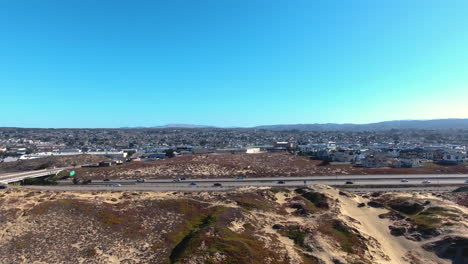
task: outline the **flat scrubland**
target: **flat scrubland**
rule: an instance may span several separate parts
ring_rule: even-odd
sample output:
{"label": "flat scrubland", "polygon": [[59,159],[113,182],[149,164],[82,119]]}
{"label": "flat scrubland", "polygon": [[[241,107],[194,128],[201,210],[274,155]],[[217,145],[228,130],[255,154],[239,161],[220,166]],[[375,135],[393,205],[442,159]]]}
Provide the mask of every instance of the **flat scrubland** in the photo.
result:
{"label": "flat scrubland", "polygon": [[140,178],[155,179],[164,179],[181,177],[200,178],[221,178],[238,176],[255,177],[292,176],[337,175],[390,174],[445,174],[468,173],[468,164],[462,164],[454,166],[444,166],[433,164],[428,164],[420,168],[356,168],[349,164],[331,165],[321,166],[321,161],[311,159],[307,157],[290,155],[286,153],[264,153],[260,154],[231,154],[209,155],[190,155],[149,162],[134,161],[118,166],[102,168],[82,168],[77,170],[77,175],[83,179],[136,179]]}
{"label": "flat scrubland", "polygon": [[292,263],[324,263],[328,264],[347,263],[425,263],[467,263],[468,223],[467,208],[437,196],[429,194],[409,193],[405,194],[385,193],[371,193],[360,196],[325,186],[318,185],[311,189],[247,188],[229,192],[176,193],[142,192],[65,192],[12,189],[0,192],[0,263],[194,263]]}

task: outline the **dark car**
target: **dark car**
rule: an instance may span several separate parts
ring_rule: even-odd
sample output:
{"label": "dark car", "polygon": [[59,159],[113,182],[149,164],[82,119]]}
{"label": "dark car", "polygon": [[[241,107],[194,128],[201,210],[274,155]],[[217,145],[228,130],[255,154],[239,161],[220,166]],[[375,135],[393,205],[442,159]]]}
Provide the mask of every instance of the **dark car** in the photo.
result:
{"label": "dark car", "polygon": [[281,180],[276,183],[278,184],[285,184],[285,181]]}
{"label": "dark car", "polygon": [[109,179],[105,179],[102,181],[106,181],[107,182],[111,180]]}
{"label": "dark car", "polygon": [[139,183],[144,183],[145,181],[145,179],[137,179],[136,182]]}
{"label": "dark car", "polygon": [[0,189],[6,189],[7,187],[8,186],[0,185]]}
{"label": "dark car", "polygon": [[198,184],[195,182],[191,182],[190,185],[192,186],[196,186]]}
{"label": "dark car", "polygon": [[223,185],[220,183],[214,183],[213,186],[216,187],[220,187]]}
{"label": "dark car", "polygon": [[355,184],[351,181],[346,181],[345,184]]}
{"label": "dark car", "polygon": [[92,180],[90,179],[86,180],[85,180],[81,183],[84,184],[86,184],[84,185],[92,183]]}

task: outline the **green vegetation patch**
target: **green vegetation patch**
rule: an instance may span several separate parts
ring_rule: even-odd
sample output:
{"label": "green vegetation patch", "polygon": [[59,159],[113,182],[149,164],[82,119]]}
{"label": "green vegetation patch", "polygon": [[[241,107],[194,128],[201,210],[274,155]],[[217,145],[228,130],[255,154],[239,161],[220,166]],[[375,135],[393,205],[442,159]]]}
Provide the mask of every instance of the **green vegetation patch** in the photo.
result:
{"label": "green vegetation patch", "polygon": [[50,161],[46,161],[38,165],[33,169],[35,170],[43,170],[51,167],[52,166],[52,162]]}
{"label": "green vegetation patch", "polygon": [[439,219],[426,215],[415,215],[417,216],[412,216],[411,218],[414,222],[416,225],[418,230],[423,233],[429,233],[433,232],[438,228],[441,226],[441,219]]}
{"label": "green vegetation patch", "polygon": [[438,206],[434,207],[431,207],[420,213],[420,215],[435,216],[455,217],[457,217],[461,214],[463,214],[461,212],[455,209],[450,209]]}
{"label": "green vegetation patch", "polygon": [[468,186],[461,186],[463,187],[459,187],[452,192],[468,192]]}
{"label": "green vegetation patch", "polygon": [[303,264],[318,264],[322,263],[319,259],[313,256],[309,255],[302,255],[302,260]]}
{"label": "green vegetation patch", "polygon": [[15,245],[17,249],[22,249],[26,247],[28,245],[24,242],[16,242]]}
{"label": "green vegetation patch", "polygon": [[229,197],[241,207],[249,211],[254,209],[258,210],[269,211],[275,210],[275,203],[267,199],[260,194],[258,193],[245,193],[241,194],[237,194],[230,197]]}
{"label": "green vegetation patch", "polygon": [[322,209],[329,209],[328,198],[324,194],[316,192],[305,192],[307,193],[303,193],[302,196],[303,197],[309,201],[314,204],[315,207]]}
{"label": "green vegetation patch", "polygon": [[357,254],[361,252],[361,247],[363,245],[356,234],[347,226],[339,220],[334,220],[330,221],[327,221],[318,228],[320,232],[332,238],[339,243],[342,251],[352,254]]}
{"label": "green vegetation patch", "polygon": [[120,216],[115,213],[110,211],[105,211],[107,212],[101,212],[97,214],[97,216],[102,224],[109,226],[119,225],[121,224],[125,221],[123,217]]}
{"label": "green vegetation patch", "polygon": [[329,199],[324,194],[316,192],[312,192],[304,191],[304,189],[297,189],[296,192],[300,193],[300,195],[293,197],[290,204],[290,207],[296,209],[296,214],[303,215],[308,215],[316,213],[325,210],[329,209]]}
{"label": "green vegetation patch", "polygon": [[316,207],[315,204],[311,202],[307,199],[301,196],[295,196],[291,201],[290,208],[296,209],[296,214],[304,216],[313,214],[318,212],[322,209]]}
{"label": "green vegetation patch", "polygon": [[265,263],[265,259],[271,258],[271,263],[283,263],[277,255],[272,251],[265,248],[263,243],[258,240],[250,233],[237,233],[232,231],[227,228],[216,228],[215,230],[216,236],[207,238],[206,242],[209,247],[208,251],[213,253],[218,252],[226,256],[225,263]]}
{"label": "green vegetation patch", "polygon": [[447,218],[451,219],[456,218],[460,216],[461,212],[455,209],[450,209],[442,207],[437,206],[435,207],[431,207],[415,215],[404,214],[413,221],[419,231],[423,233],[430,233],[435,232],[437,228],[440,228],[443,224],[443,218]]}
{"label": "green vegetation patch", "polygon": [[[265,249],[263,243],[258,241],[252,234],[252,231],[240,233],[234,232],[226,227],[225,213],[231,214],[230,209],[222,207],[216,207],[200,211],[196,214],[188,215],[184,216],[185,221],[179,231],[170,235],[168,240],[173,241],[174,245],[169,257],[169,263],[183,263],[187,260],[196,256],[200,256],[206,258],[204,263],[216,263],[210,257],[215,253],[219,253],[226,257],[223,263],[264,263],[265,259],[269,257],[275,256],[275,253]],[[272,263],[280,263],[275,260]],[[200,247],[203,243],[204,247]]]}
{"label": "green vegetation patch", "polygon": [[271,188],[270,191],[276,194],[277,193],[282,193],[280,192],[289,193],[291,192],[289,189],[283,188]]}
{"label": "green vegetation patch", "polygon": [[187,233],[186,231],[178,235],[182,237],[175,247],[173,248],[169,257],[171,263],[178,263],[181,258],[195,250],[200,242],[200,230],[204,228],[212,226],[216,221],[216,216],[212,215],[206,215],[196,221],[193,226],[191,226]]}
{"label": "green vegetation patch", "polygon": [[282,232],[285,236],[293,240],[296,245],[303,247],[305,247],[305,242],[304,244],[305,239],[307,236],[307,232],[297,225],[292,225],[290,226],[289,226],[283,231]]}
{"label": "green vegetation patch", "polygon": [[54,176],[50,176],[34,178],[28,178],[24,179],[21,183],[23,185],[56,185],[57,183],[57,179],[55,178],[55,174]]}
{"label": "green vegetation patch", "polygon": [[83,256],[87,258],[91,258],[96,256],[97,254],[97,250],[96,252],[95,248],[88,248],[84,250],[83,251]]}
{"label": "green vegetation patch", "polygon": [[159,201],[158,202],[156,206],[160,209],[169,211],[174,212],[180,214],[188,215],[192,215],[197,216],[195,215],[200,214],[200,211],[203,210],[203,206],[201,206],[201,203],[188,199],[171,199],[167,200],[163,200]]}
{"label": "green vegetation patch", "polygon": [[421,204],[417,202],[413,201],[406,201],[401,199],[397,199],[389,202],[388,203],[389,207],[393,209],[402,213],[409,215],[414,215],[419,213],[424,210],[425,207]]}

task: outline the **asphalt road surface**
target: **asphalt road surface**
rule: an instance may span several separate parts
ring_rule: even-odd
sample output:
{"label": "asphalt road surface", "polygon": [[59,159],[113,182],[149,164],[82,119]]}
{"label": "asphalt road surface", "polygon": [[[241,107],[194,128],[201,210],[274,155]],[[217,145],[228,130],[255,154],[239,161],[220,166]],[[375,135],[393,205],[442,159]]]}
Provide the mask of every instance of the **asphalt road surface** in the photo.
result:
{"label": "asphalt road surface", "polygon": [[[205,178],[207,179],[198,178],[192,179],[188,178],[184,181],[209,182],[266,182],[282,180],[289,181],[301,181],[305,180],[312,181],[322,180],[337,181],[345,181],[349,180],[353,181],[368,180],[399,180],[403,179],[414,180],[439,180],[443,179],[462,180],[468,179],[468,174],[409,174],[405,175],[354,175],[322,176],[312,176],[290,177],[250,177],[242,179],[237,179],[236,177],[226,178]],[[175,179],[150,179],[145,181],[148,183],[170,183]],[[112,182],[120,183],[131,182],[135,182],[135,180],[112,180]],[[96,180],[92,182],[101,182]]]}
{"label": "asphalt road surface", "polygon": [[[173,179],[147,180],[143,183],[138,183],[134,180],[113,180],[109,181],[93,180],[89,185],[73,185],[70,180],[60,181],[58,185],[54,186],[27,186],[35,188],[61,190],[126,190],[159,191],[221,191],[244,187],[289,187],[306,186],[312,184],[321,184],[335,186],[347,185],[348,187],[355,186],[360,188],[364,186],[380,186],[384,189],[395,189],[394,185],[402,188],[419,189],[426,189],[435,188],[434,185],[465,185],[468,178],[468,174],[421,174],[417,175],[349,175],[327,176],[282,177],[274,177],[250,178],[239,179],[235,177],[228,178],[208,179],[188,179],[178,182],[173,182]],[[42,175],[70,168],[71,167],[48,170],[4,174],[0,175],[0,183],[10,182],[13,179],[22,179],[33,176]],[[216,183],[222,184],[220,186],[212,186]],[[354,184],[345,184],[350,181]],[[425,181],[430,181],[430,183],[422,183]],[[393,186],[390,188],[385,186]],[[405,179],[408,181],[401,181]]]}
{"label": "asphalt road surface", "polygon": [[[75,185],[68,181],[66,182],[62,181],[59,185],[51,186],[27,186],[34,188],[56,190],[81,191],[101,191],[105,190],[122,191],[220,191],[224,191],[246,187],[291,187],[310,186],[314,184],[321,184],[340,187],[345,186],[351,190],[358,190],[379,188],[383,191],[390,191],[399,189],[409,191],[450,191],[454,189],[458,186],[468,185],[464,183],[464,179],[444,179],[430,180],[430,183],[424,183],[420,180],[412,179],[402,183],[400,179],[388,179],[374,180],[372,179],[353,181],[353,184],[347,184],[341,180],[316,180],[312,181],[308,180],[283,180],[280,178],[275,180],[265,181],[247,181],[243,180],[229,181],[218,180],[214,182],[205,180],[187,180],[179,182],[159,182],[147,181],[143,183],[137,183],[134,181],[111,181],[107,182],[101,181],[85,185]],[[221,185],[215,187],[215,183]],[[372,186],[372,188],[365,186]]]}

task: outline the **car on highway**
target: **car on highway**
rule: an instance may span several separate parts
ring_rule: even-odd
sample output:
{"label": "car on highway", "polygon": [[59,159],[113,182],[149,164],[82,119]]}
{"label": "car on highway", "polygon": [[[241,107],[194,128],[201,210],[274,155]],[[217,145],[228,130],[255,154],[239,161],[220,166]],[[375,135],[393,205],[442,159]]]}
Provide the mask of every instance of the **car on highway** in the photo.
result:
{"label": "car on highway", "polygon": [[216,187],[220,187],[223,185],[220,183],[214,183],[213,186]]}
{"label": "car on highway", "polygon": [[195,186],[198,184],[196,182],[192,182],[188,185]]}
{"label": "car on highway", "polygon": [[139,183],[144,183],[145,181],[145,179],[137,179],[136,182]]}
{"label": "car on highway", "polygon": [[243,176],[239,176],[235,178],[238,180],[242,180],[246,178]]}
{"label": "car on highway", "polygon": [[464,181],[464,183],[468,183],[468,179]]}
{"label": "car on highway", "polygon": [[106,181],[107,182],[111,180],[109,179],[105,179],[102,181]]}
{"label": "car on highway", "polygon": [[109,185],[112,187],[120,187],[123,185],[116,183],[114,184]]}
{"label": "car on highway", "polygon": [[181,182],[180,178],[178,178],[173,180],[171,181],[173,182]]}
{"label": "car on highway", "polygon": [[7,189],[7,186],[3,185],[0,185],[0,189]]}
{"label": "car on highway", "polygon": [[278,183],[276,184],[285,184],[285,181],[281,180],[276,182]]}
{"label": "car on highway", "polygon": [[409,182],[408,179],[401,179],[401,182]]}
{"label": "car on highway", "polygon": [[90,179],[86,179],[88,180],[83,180],[82,184],[84,184],[84,185],[92,183],[92,180]]}
{"label": "car on highway", "polygon": [[421,182],[424,184],[429,184],[432,182],[428,180],[425,180]]}
{"label": "car on highway", "polygon": [[349,185],[350,184],[355,184],[351,181],[347,181],[344,183]]}

